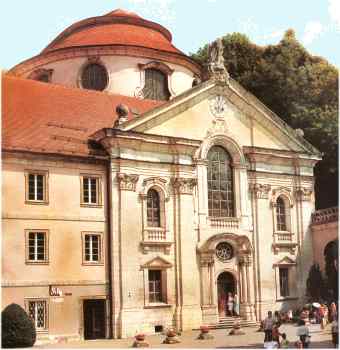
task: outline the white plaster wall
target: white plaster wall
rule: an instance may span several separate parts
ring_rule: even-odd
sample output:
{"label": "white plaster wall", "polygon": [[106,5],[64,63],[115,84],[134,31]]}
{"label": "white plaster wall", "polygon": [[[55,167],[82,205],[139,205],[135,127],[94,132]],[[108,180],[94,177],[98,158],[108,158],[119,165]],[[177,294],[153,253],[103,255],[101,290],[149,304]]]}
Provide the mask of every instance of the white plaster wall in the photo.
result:
{"label": "white plaster wall", "polygon": [[[137,64],[146,64],[155,60],[135,57],[117,56],[111,56],[102,56],[100,59],[107,69],[109,76],[109,83],[105,91],[114,94],[119,94],[127,96],[135,96],[136,89],[142,87],[142,74]],[[60,61],[54,62],[38,67],[46,69],[53,69],[52,79],[52,83],[64,85],[72,87],[79,87],[79,80],[82,68],[87,62],[87,57],[79,57],[75,58]],[[174,71],[169,78],[169,87],[174,96],[179,94],[191,88],[194,74],[189,70],[176,64],[164,62]],[[31,72],[26,75],[29,76]]]}

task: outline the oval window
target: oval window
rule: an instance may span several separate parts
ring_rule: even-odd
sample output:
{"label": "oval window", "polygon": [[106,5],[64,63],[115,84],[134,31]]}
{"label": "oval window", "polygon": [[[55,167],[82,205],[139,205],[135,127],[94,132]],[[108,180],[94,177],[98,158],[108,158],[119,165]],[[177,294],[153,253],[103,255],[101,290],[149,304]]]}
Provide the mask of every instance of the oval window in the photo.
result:
{"label": "oval window", "polygon": [[105,89],[108,83],[108,76],[107,71],[105,67],[97,63],[91,63],[86,66],[83,71],[81,79],[82,87],[86,89],[101,91]]}

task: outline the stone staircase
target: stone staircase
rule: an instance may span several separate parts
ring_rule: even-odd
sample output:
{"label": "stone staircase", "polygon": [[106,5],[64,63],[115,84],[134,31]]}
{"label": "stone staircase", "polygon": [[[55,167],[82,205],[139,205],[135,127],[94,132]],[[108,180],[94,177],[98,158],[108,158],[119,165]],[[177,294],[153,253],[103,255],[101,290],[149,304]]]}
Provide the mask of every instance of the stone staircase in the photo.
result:
{"label": "stone staircase", "polygon": [[231,329],[236,321],[239,321],[241,326],[241,328],[246,327],[254,327],[259,326],[259,323],[255,321],[250,321],[243,319],[240,317],[235,317],[227,316],[219,319],[219,322],[216,324],[209,325],[209,328],[212,329]]}

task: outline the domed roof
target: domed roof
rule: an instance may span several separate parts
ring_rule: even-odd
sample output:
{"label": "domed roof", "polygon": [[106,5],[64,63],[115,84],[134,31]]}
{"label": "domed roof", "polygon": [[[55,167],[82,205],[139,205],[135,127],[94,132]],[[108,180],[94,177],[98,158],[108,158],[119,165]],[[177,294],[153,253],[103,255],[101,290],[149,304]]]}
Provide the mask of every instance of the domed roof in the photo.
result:
{"label": "domed roof", "polygon": [[140,47],[180,54],[185,55],[171,43],[172,39],[171,33],[164,27],[156,23],[144,19],[132,12],[129,12],[121,9],[117,9],[102,16],[94,17],[83,20],[72,25],[65,30],[42,51],[42,53],[47,53],[58,50],[69,48],[74,48],[96,46],[108,46],[116,45]]}

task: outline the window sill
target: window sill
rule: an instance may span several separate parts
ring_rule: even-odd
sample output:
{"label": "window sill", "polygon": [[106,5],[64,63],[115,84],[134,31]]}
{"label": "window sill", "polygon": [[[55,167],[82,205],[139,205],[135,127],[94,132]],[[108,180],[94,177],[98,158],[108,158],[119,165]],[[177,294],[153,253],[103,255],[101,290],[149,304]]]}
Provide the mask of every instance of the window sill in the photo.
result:
{"label": "window sill", "polygon": [[103,266],[104,264],[104,262],[82,262],[82,265],[85,266]]}
{"label": "window sill", "polygon": [[174,305],[163,303],[152,303],[144,306],[145,309],[160,308],[170,308]]}
{"label": "window sill", "polygon": [[25,261],[26,265],[49,265],[49,261],[26,261],[26,263]]}
{"label": "window sill", "polygon": [[47,201],[39,201],[29,200],[25,200],[25,204],[32,205],[49,205],[49,202]]}
{"label": "window sill", "polygon": [[81,203],[80,205],[81,207],[94,208],[101,208],[104,206],[101,204],[95,204]]}

